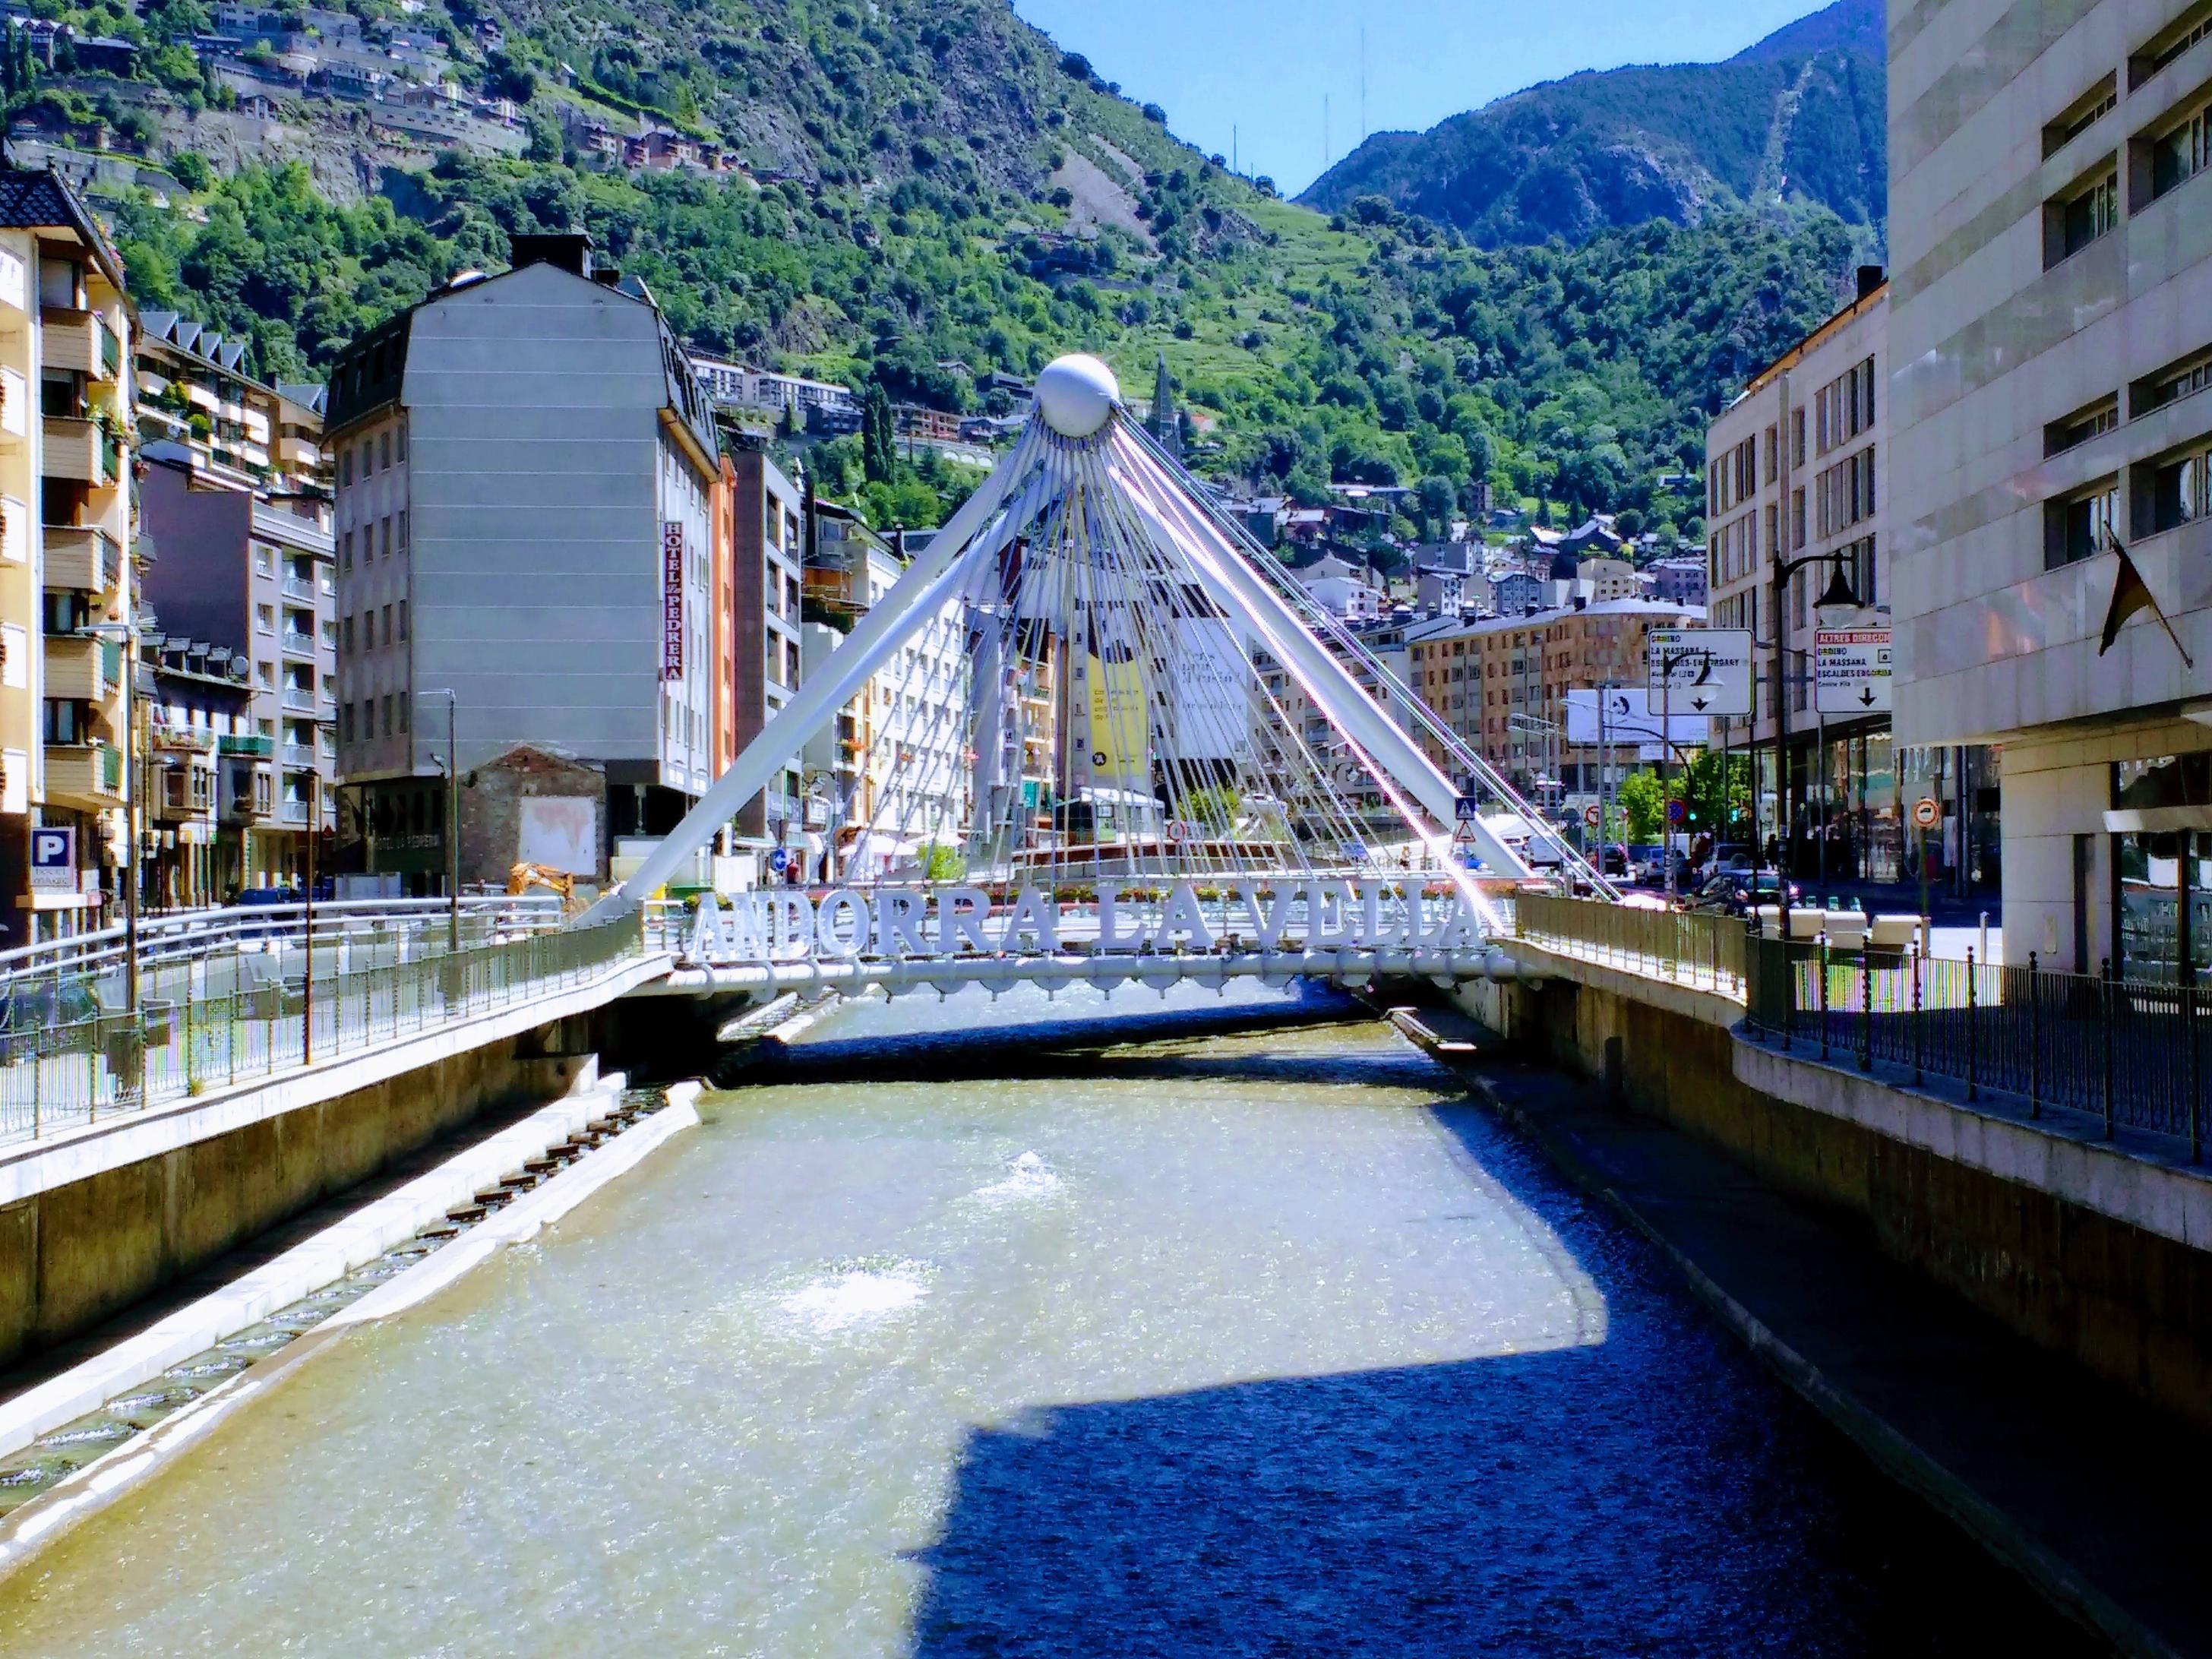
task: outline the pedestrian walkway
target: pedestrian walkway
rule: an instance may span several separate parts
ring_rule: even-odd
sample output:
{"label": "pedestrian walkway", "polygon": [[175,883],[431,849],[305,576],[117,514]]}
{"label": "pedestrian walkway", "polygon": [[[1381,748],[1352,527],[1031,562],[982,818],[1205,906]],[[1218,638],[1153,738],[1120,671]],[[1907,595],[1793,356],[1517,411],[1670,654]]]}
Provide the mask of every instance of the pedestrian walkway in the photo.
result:
{"label": "pedestrian walkway", "polygon": [[1678,1129],[1604,1104],[1592,1086],[1559,1072],[1513,1063],[1477,1024],[1455,1012],[1419,1009],[1394,1018],[1538,1142],[1577,1182],[1618,1208],[1681,1270],[1717,1314],[1862,1449],[2122,1651],[2142,1654],[2212,1654],[2199,1581],[2209,1529],[2191,1497],[2212,1474],[2212,1437],[2058,1356],[2030,1344],[1881,1251],[1866,1229],[1789,1198]]}

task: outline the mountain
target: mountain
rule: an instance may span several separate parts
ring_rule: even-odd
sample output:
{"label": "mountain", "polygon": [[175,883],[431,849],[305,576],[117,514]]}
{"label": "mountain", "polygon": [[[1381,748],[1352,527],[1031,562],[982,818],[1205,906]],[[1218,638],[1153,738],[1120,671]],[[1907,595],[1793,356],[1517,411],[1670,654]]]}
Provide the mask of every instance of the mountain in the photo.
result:
{"label": "mountain", "polygon": [[1689,225],[1723,208],[1791,203],[1818,206],[1879,233],[1886,216],[1886,67],[1881,0],[1838,0],[1720,63],[1628,67],[1583,73],[1527,88],[1419,133],[1377,133],[1322,176],[1299,199],[1323,211],[1343,212],[1367,196],[1453,227],[1483,246],[1583,239],[1600,228],[1659,218]]}
{"label": "mountain", "polygon": [[[1136,105],[996,0],[425,0],[404,17],[390,0],[348,0],[307,36],[272,12],[286,39],[240,70],[192,41],[209,24],[199,0],[143,0],[137,17],[48,0],[83,30],[137,30],[130,78],[0,59],[6,116],[16,134],[35,127],[58,158],[94,127],[107,148],[82,157],[143,307],[179,311],[248,343],[251,366],[267,379],[313,379],[347,342],[465,270],[503,266],[513,232],[586,228],[606,261],[643,280],[692,346],[951,410],[1004,410],[997,374],[1026,377],[1066,350],[1097,352],[1140,397],[1165,356],[1200,470],[1318,501],[1334,481],[1419,484],[1401,531],[1440,536],[1477,480],[1509,499],[1634,509],[1653,525],[1698,533],[1703,424],[1743,380],[1832,308],[1853,255],[1851,231],[1830,215],[1711,214],[1699,222],[1601,229],[1577,247],[1475,248],[1379,199],[1336,223],[1175,140],[1164,110]],[[504,155],[407,138],[390,99],[371,105],[266,79],[336,38],[372,58],[403,44],[470,100],[507,100],[524,125]],[[973,477],[933,460],[872,458],[856,438],[806,447],[817,485],[886,523],[933,524]],[[644,122],[735,159],[738,170],[623,166],[603,150]]]}

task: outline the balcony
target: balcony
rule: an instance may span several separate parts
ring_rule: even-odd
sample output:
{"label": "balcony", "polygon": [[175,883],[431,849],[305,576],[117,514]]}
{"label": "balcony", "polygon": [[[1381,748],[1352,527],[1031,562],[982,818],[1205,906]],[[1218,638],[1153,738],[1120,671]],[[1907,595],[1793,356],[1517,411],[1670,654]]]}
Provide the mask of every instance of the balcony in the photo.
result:
{"label": "balcony", "polygon": [[46,781],[48,799],[83,802],[94,810],[121,804],[123,772],[121,751],[98,741],[82,744],[48,745],[46,750]]}
{"label": "balcony", "polygon": [[283,708],[289,711],[312,714],[315,711],[315,697],[312,690],[296,685],[288,684],[282,690],[281,699]]}
{"label": "balcony", "polygon": [[92,419],[76,416],[50,415],[44,416],[45,447],[43,468],[46,476],[111,488],[121,477],[121,447]]}
{"label": "balcony", "polygon": [[96,703],[104,702],[119,688],[122,672],[122,649],[119,642],[76,635],[46,635],[46,696],[51,699],[67,699]]}
{"label": "balcony", "polygon": [[217,749],[220,755],[265,760],[272,756],[275,740],[268,735],[234,733],[227,733],[217,736]]}
{"label": "balcony", "polygon": [[212,811],[216,797],[216,779],[211,769],[202,764],[162,772],[157,787],[149,792],[152,815],[156,822],[176,822],[203,818]]}
{"label": "balcony", "polygon": [[312,745],[293,743],[286,743],[281,746],[280,757],[286,767],[303,769],[312,768],[316,763],[315,752]]}
{"label": "balcony", "polygon": [[283,634],[282,648],[286,654],[313,659],[316,653],[317,646],[314,635],[309,632],[288,629]]}
{"label": "balcony", "polygon": [[66,307],[46,307],[41,311],[42,357],[46,368],[74,371],[98,381],[114,381],[120,371],[122,357],[119,342],[98,313]]}
{"label": "balcony", "polygon": [[206,728],[171,724],[157,719],[149,725],[151,744],[158,752],[210,756],[217,752],[217,735]]}
{"label": "balcony", "polygon": [[285,598],[311,603],[318,597],[319,590],[314,580],[288,574],[282,582],[282,591]]}
{"label": "balcony", "polygon": [[309,809],[306,799],[288,798],[279,802],[274,816],[276,822],[285,826],[305,828],[309,823]]}
{"label": "balcony", "polygon": [[123,559],[118,544],[105,532],[94,526],[48,526],[42,527],[46,551],[45,585],[49,587],[72,589],[102,595],[114,591],[120,586]]}

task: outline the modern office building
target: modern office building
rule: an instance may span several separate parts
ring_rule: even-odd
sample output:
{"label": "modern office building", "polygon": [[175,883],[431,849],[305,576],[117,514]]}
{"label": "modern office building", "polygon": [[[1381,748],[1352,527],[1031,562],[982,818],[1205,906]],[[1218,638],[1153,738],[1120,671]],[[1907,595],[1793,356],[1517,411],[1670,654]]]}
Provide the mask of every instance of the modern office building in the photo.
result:
{"label": "modern office building", "polygon": [[132,863],[126,794],[135,723],[125,670],[137,585],[130,466],[133,401],[128,365],[134,323],[119,258],[80,202],[52,173],[0,168],[0,941],[11,945],[61,936],[112,921],[118,871]]}
{"label": "modern office building", "polygon": [[[442,884],[446,842],[444,769],[456,761],[465,784],[471,770],[525,745],[599,771],[605,794],[587,819],[603,842],[585,877],[604,880],[615,840],[665,835],[707,787],[716,765],[711,521],[721,469],[708,399],[645,285],[596,263],[586,235],[514,235],[512,269],[495,276],[468,271],[347,348],[331,376],[328,444],[336,461],[339,756],[349,863],[428,891]],[[459,756],[447,752],[449,711]]]}
{"label": "modern office building", "polygon": [[1954,0],[1891,9],[1889,154],[1891,168],[1890,595],[1897,626],[1896,738],[1909,744],[2002,744],[2003,940],[2008,958],[2161,978],[2212,962],[2212,931],[2195,912],[2212,833],[2212,0],[2103,0],[2062,7]]}
{"label": "modern office building", "polygon": [[143,319],[136,351],[143,457],[142,528],[160,556],[148,566],[145,592],[166,630],[244,665],[252,701],[244,730],[220,733],[217,824],[208,872],[215,895],[301,884],[308,862],[306,838],[333,825],[338,632],[331,518],[331,471],[322,444],[323,387],[264,383],[248,371],[245,346],[173,313],[149,313]]}

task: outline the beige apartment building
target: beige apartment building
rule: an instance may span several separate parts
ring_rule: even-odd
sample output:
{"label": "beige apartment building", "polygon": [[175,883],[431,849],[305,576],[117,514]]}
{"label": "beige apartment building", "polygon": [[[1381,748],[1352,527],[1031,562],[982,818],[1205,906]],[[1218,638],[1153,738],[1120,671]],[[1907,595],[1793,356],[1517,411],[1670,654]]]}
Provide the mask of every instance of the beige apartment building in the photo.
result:
{"label": "beige apartment building", "polygon": [[[1452,732],[1524,793],[1547,801],[1595,797],[1601,783],[1595,745],[1571,745],[1565,738],[1568,690],[1646,684],[1650,629],[1705,626],[1707,613],[1697,607],[1624,598],[1522,615],[1421,628],[1407,642],[1407,684]],[[1449,769],[1449,758],[1434,738],[1423,737],[1423,747],[1437,764]]]}
{"label": "beige apartment building", "polygon": [[128,368],[133,320],[119,258],[74,193],[50,173],[0,168],[0,943],[13,945],[63,936],[115,921],[119,872],[130,866],[126,758],[137,747],[125,667],[135,582],[130,449],[132,400]]}
{"label": "beige apartment building", "polygon": [[[2167,977],[2212,960],[2203,890],[2212,870],[2212,0],[2106,0],[2050,6],[2002,0],[1891,1],[1889,153],[1892,248],[1889,516],[1898,667],[1897,738],[1915,744],[2002,743],[2004,943],[2008,957],[2094,971],[2106,959],[2130,975]],[[2155,605],[2126,617],[2107,650],[2101,636],[2130,568]]]}
{"label": "beige apartment building", "polygon": [[[1825,620],[1876,626],[1887,623],[1889,548],[1887,529],[1888,289],[1878,267],[1861,267],[1854,298],[1756,374],[1707,429],[1708,592],[1711,626],[1754,634],[1753,714],[1716,721],[1716,742],[1756,751],[1760,841],[1786,845],[1784,862],[1799,875],[1888,882],[1917,878],[1918,838],[1908,829],[1911,802],[1930,793],[1946,800],[1955,826],[1974,813],[1980,756],[1940,749],[1898,749],[1887,711],[1853,716],[1820,713],[1814,686],[1814,635],[1824,622],[1818,603],[1839,571],[1858,605]],[[1975,860],[1939,836],[1928,843],[1931,873],[1946,884],[1994,871],[1994,857]]]}

